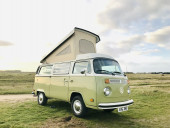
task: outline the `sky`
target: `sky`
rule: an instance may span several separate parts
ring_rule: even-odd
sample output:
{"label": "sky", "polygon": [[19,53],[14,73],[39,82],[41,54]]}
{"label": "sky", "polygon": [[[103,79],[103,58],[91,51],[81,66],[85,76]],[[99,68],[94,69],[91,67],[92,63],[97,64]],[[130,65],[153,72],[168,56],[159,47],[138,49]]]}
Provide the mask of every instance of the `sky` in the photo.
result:
{"label": "sky", "polygon": [[97,52],[100,53],[110,55],[119,62],[124,72],[170,72],[170,0],[101,0],[29,0],[0,0],[0,70],[18,70],[35,72],[41,59],[52,49],[71,31],[76,27],[82,28],[98,34],[102,40],[97,45]]}

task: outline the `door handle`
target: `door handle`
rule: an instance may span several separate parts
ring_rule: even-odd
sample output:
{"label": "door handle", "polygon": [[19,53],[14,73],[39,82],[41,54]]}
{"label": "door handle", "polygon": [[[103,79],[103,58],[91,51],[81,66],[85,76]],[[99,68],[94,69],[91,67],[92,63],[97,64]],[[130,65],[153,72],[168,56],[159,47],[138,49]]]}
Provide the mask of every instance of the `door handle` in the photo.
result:
{"label": "door handle", "polygon": [[68,82],[68,80],[64,79],[64,82]]}

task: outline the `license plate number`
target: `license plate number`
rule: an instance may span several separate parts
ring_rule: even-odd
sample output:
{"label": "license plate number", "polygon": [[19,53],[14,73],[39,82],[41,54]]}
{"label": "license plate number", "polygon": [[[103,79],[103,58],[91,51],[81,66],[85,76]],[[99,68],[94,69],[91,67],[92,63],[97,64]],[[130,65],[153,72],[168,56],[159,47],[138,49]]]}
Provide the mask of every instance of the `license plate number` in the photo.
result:
{"label": "license plate number", "polygon": [[128,106],[122,106],[124,107],[119,107],[118,109],[118,113],[119,112],[127,111],[128,110]]}

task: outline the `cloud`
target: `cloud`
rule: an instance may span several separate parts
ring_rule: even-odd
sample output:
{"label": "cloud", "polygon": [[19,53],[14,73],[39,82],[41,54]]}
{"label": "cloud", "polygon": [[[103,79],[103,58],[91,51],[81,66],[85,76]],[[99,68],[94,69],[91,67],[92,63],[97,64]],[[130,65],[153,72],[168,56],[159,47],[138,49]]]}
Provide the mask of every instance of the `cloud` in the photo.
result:
{"label": "cloud", "polygon": [[155,26],[155,22],[159,22],[159,25],[169,24],[170,14],[169,16],[170,10],[170,1],[168,0],[143,0],[111,0],[111,1],[108,5],[105,10],[100,13],[99,12],[98,19],[99,23],[103,25],[109,29],[125,29],[132,30],[136,28],[136,29],[141,30],[155,28],[158,26]]}
{"label": "cloud", "polygon": [[[170,49],[170,39],[169,35],[170,31],[170,26],[168,26],[163,28],[162,28],[152,32],[141,34],[143,35],[135,35],[129,36],[129,38],[116,42],[106,41],[108,42],[102,42],[97,45],[98,52],[100,53],[104,53],[110,55],[111,55],[114,57],[119,57],[123,54],[129,53],[132,52],[139,55],[142,54],[148,55],[148,54],[160,52],[159,47],[160,48]],[[158,48],[150,47],[146,46],[148,45],[152,45],[153,44],[158,47]]]}
{"label": "cloud", "polygon": [[119,57],[121,55],[129,52],[136,46],[143,42],[144,37],[140,35],[134,35],[128,38],[128,39],[116,42],[112,42],[110,41],[106,42],[102,42],[98,44],[97,48],[99,53],[104,53],[109,55],[111,54],[115,57]]}
{"label": "cloud", "polygon": [[101,41],[97,46],[98,51],[97,52],[106,54],[110,55],[120,62],[122,66],[124,71],[126,71],[126,66],[128,69],[128,71],[140,72],[161,71],[166,71],[170,70],[168,66],[170,63],[168,60],[170,59],[168,55],[170,47],[170,39],[169,35],[170,31],[170,1],[168,0],[126,0],[111,0],[105,8],[98,14],[97,18],[99,24],[103,27],[103,31],[101,32],[101,36],[104,36],[104,40]]}
{"label": "cloud", "polygon": [[143,43],[148,43],[157,45],[158,47],[162,47],[168,49],[170,49],[170,39],[169,35],[170,31],[170,26],[165,26],[167,27],[164,27],[155,31],[147,33],[145,33],[141,35],[134,35],[130,37],[129,38],[129,39],[121,41],[122,42],[118,42],[119,46],[128,48],[129,49],[135,46],[136,45]]}
{"label": "cloud", "polygon": [[141,54],[142,55],[138,55],[134,53],[128,53],[130,54],[126,54],[120,57],[119,58],[118,60],[121,65],[121,66],[124,72],[125,71],[142,72],[163,72],[161,71],[165,72],[170,70],[170,66],[169,68],[170,63],[169,59],[165,57],[159,56],[148,56]]}
{"label": "cloud", "polygon": [[0,46],[7,46],[14,45],[12,43],[5,41],[1,41],[0,39]]}
{"label": "cloud", "polygon": [[145,38],[146,42],[147,42],[151,43],[156,44],[160,47],[167,48],[165,49],[170,49],[170,39],[169,35],[170,31],[170,26],[166,26],[168,27],[165,27],[161,29],[159,29],[153,32],[147,33],[145,34],[146,40]]}

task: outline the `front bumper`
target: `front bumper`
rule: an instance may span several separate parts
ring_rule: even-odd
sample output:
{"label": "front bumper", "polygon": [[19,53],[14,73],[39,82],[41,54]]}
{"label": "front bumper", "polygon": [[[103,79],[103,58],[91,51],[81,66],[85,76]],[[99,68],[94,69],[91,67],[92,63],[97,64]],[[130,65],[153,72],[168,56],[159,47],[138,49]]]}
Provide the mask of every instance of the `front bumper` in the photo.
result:
{"label": "front bumper", "polygon": [[36,97],[37,96],[33,90],[32,95],[33,93],[33,97]]}
{"label": "front bumper", "polygon": [[127,101],[122,102],[110,103],[100,103],[98,106],[99,109],[113,109],[123,106],[128,106],[134,103],[134,101],[132,99]]}

